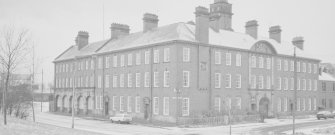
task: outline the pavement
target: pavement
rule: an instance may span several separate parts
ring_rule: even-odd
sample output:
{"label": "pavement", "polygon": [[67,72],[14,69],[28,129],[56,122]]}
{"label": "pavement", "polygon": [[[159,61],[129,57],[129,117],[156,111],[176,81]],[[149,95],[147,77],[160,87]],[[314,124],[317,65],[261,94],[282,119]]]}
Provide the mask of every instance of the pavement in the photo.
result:
{"label": "pavement", "polygon": [[[268,134],[279,133],[291,130],[292,120],[290,119],[265,119],[265,123],[249,123],[232,125],[231,128],[229,125],[221,126],[207,127],[187,128],[173,127],[153,126],[149,126],[137,124],[117,124],[105,121],[75,117],[75,129],[83,130],[100,133],[106,134],[117,135],[177,135],[215,135],[230,134],[230,130],[233,135],[257,135],[262,134],[266,135]],[[49,113],[46,108],[42,113],[38,107],[41,105],[34,105],[37,107],[35,110],[35,117],[36,122],[41,123],[49,124],[61,127],[71,128],[71,116],[57,115],[58,114]],[[303,119],[296,119],[297,128],[302,128],[315,125],[319,125],[326,124],[335,123],[335,120],[323,120],[319,121],[314,118],[307,118]]]}

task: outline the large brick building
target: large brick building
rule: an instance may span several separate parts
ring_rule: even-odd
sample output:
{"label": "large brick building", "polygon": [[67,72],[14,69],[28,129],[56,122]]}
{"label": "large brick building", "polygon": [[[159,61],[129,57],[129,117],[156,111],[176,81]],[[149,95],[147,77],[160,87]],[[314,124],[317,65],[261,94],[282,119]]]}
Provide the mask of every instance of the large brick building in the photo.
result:
{"label": "large brick building", "polygon": [[[158,15],[146,13],[143,17],[143,30],[132,34],[128,25],[112,23],[111,28],[111,39],[90,43],[88,42],[89,34],[83,31],[78,32],[75,45],[71,46],[55,59],[55,98],[54,111],[71,112],[71,103],[75,102],[75,112],[84,115],[108,115],[120,112],[127,112],[135,117],[144,118],[150,118],[167,121],[175,121],[177,117],[189,117],[209,112],[213,112],[218,115],[224,115],[229,107],[240,114],[255,113],[261,111],[272,116],[290,115],[290,111],[293,104],[294,76],[294,60],[293,53],[294,45],[301,45],[305,42],[302,37],[294,38],[291,42],[286,42],[281,39],[281,30],[280,26],[269,27],[269,37],[262,37],[258,35],[258,23],[254,20],[246,22],[245,33],[234,32],[231,26],[232,16],[232,5],[225,0],[216,0],[210,6],[210,10],[199,6],[195,10],[195,22],[181,22],[158,27]],[[323,93],[318,85],[319,75],[319,65],[320,61],[297,49],[297,91],[299,114],[306,114],[313,113],[317,110],[317,106],[321,105]],[[72,95],[72,89],[75,89],[75,96]]]}

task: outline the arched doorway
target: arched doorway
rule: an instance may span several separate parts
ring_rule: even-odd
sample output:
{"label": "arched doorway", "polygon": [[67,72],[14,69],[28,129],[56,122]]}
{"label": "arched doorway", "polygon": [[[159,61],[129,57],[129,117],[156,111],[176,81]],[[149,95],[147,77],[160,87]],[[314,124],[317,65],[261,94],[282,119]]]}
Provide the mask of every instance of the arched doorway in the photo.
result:
{"label": "arched doorway", "polygon": [[55,112],[59,110],[59,104],[60,106],[59,101],[60,103],[59,95],[56,95],[55,102],[55,107],[54,105],[55,109]]}
{"label": "arched doorway", "polygon": [[88,96],[86,99],[85,104],[86,102],[86,109],[85,107],[86,111],[86,115],[91,114],[93,109],[93,101],[91,96]]}
{"label": "arched doorway", "polygon": [[107,95],[105,98],[104,108],[105,112],[105,115],[109,115],[109,98]]}
{"label": "arched doorway", "polygon": [[81,96],[80,95],[77,99],[77,105],[76,106],[77,114],[81,114],[83,112],[84,106],[83,108],[84,104],[82,101],[83,97]]}
{"label": "arched doorway", "polygon": [[269,109],[270,100],[266,97],[264,97],[260,99],[259,104],[259,110],[260,114],[266,118],[268,117]]}
{"label": "arched doorway", "polygon": [[72,96],[69,97],[69,103],[68,101],[69,105],[68,103],[69,108],[68,112],[71,113],[72,113],[72,103],[73,99],[72,101]]}
{"label": "arched doorway", "polygon": [[67,106],[66,101],[66,97],[68,96],[64,95],[62,99],[62,112],[66,112]]}
{"label": "arched doorway", "polygon": [[144,110],[144,118],[147,119],[149,118],[149,114],[150,110],[149,111],[150,107],[150,99],[148,97],[144,97],[146,98],[143,98]]}
{"label": "arched doorway", "polygon": [[105,115],[109,115],[109,97],[107,96],[105,96],[105,104],[104,102]]}

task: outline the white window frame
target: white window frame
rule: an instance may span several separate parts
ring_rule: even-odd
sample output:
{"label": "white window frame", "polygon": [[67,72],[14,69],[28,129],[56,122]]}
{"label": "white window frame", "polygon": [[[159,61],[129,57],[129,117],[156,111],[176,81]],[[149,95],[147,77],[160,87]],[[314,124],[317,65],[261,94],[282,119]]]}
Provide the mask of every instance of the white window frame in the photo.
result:
{"label": "white window frame", "polygon": [[183,62],[190,62],[190,48],[186,47],[183,47]]}
{"label": "white window frame", "polygon": [[218,64],[216,65],[221,64],[221,52],[219,51],[215,51],[215,64]]}
{"label": "white window frame", "polygon": [[129,53],[127,56],[127,64],[128,66],[132,66],[133,60],[132,62],[133,57],[132,53]]}
{"label": "white window frame", "polygon": [[170,71],[164,71],[164,75],[163,84],[164,87],[170,87]]}
{"label": "white window frame", "polygon": [[[109,58],[111,57],[107,56],[105,58],[105,68],[109,68],[109,67],[110,63],[109,65],[110,59]],[[86,67],[86,69],[87,69],[87,68]]]}
{"label": "white window frame", "polygon": [[291,60],[290,63],[290,71],[294,71],[294,61]]}
{"label": "white window frame", "polygon": [[117,55],[114,55],[113,58],[113,67],[117,67],[118,60],[117,57],[118,59]]}
{"label": "white window frame", "polygon": [[[102,88],[102,76],[100,75],[98,75],[98,88]],[[80,84],[80,83],[79,82],[79,84]],[[79,86],[80,88],[80,85]]]}
{"label": "white window frame", "polygon": [[271,58],[266,58],[266,69],[271,69]]}
{"label": "white window frame", "polygon": [[140,80],[141,74],[142,73],[136,73],[135,76],[135,87],[140,87],[140,83],[141,79]]}
{"label": "white window frame", "polygon": [[164,55],[163,62],[170,62],[170,48],[164,48]]}
{"label": "white window frame", "polygon": [[183,98],[182,105],[182,116],[189,116],[189,110],[190,106],[189,101],[191,99],[187,98]]}
{"label": "white window frame", "polygon": [[144,56],[145,60],[144,58],[145,61],[145,64],[149,64],[150,62],[150,51],[148,50],[149,51],[145,51]]}
{"label": "white window frame", "polygon": [[183,71],[183,87],[190,87],[190,71]]}
{"label": "white window frame", "polygon": [[221,73],[215,73],[215,78],[214,85],[215,83],[215,88],[221,88]]}
{"label": "white window frame", "polygon": [[136,53],[136,57],[135,55],[136,59],[135,57],[136,61],[135,64],[138,65],[142,64],[141,63],[141,52]]}
{"label": "white window frame", "polygon": [[264,77],[262,76],[258,76],[258,88],[260,89],[264,89]]}
{"label": "white window frame", "polygon": [[264,58],[260,56],[259,59],[259,68],[264,68]]}
{"label": "white window frame", "polygon": [[124,74],[120,74],[120,78],[119,82],[120,80],[119,87],[123,88],[124,86]]}
{"label": "white window frame", "polygon": [[117,84],[118,80],[117,82],[118,78],[117,75],[113,75],[113,86],[111,87],[116,88],[117,88]]}
{"label": "white window frame", "polygon": [[120,95],[119,104],[120,105],[119,108],[120,106],[119,111],[122,112],[124,111],[124,99],[123,98],[125,97],[121,96]]}
{"label": "white window frame", "polygon": [[221,98],[219,97],[215,97],[214,100],[214,110],[218,112],[221,112]]}
{"label": "white window frame", "polygon": [[281,77],[278,77],[277,80],[278,81],[277,84],[277,90],[281,90],[282,81]]}
{"label": "white window frame", "polygon": [[226,53],[226,64],[227,66],[231,66],[231,53]]}
{"label": "white window frame", "polygon": [[277,59],[277,70],[279,70],[280,72],[281,68],[281,59]]}
{"label": "white window frame", "polygon": [[256,68],[257,63],[256,56],[251,56],[251,66],[252,68]]}
{"label": "white window frame", "polygon": [[167,115],[169,115],[169,109],[170,105],[169,107],[170,102],[169,101],[169,97],[164,97],[163,102],[163,115],[169,116]]}
{"label": "white window frame", "polygon": [[149,72],[145,72],[144,75],[144,87],[149,87],[150,83],[150,77]]}
{"label": "white window frame", "polygon": [[289,65],[287,64],[289,64],[288,61],[289,60],[284,60],[284,71],[288,71],[289,69]]}
{"label": "white window frame", "polygon": [[110,76],[109,75],[105,75],[105,88],[109,88],[110,87],[109,82],[109,78]]}
{"label": "white window frame", "polygon": [[236,77],[236,88],[241,88],[241,87],[242,81],[241,83],[242,79],[241,74],[237,74]]}
{"label": "white window frame", "polygon": [[236,66],[239,67],[241,66],[242,62],[242,58],[240,53],[237,53],[236,56]]}
{"label": "white window frame", "polygon": [[153,62],[155,63],[159,63],[160,60],[158,59],[160,59],[159,54],[160,56],[159,51],[159,49],[155,49],[154,52],[154,57]]}
{"label": "white window frame", "polygon": [[136,113],[140,113],[140,107],[141,109],[140,104],[140,98],[141,97],[137,96],[135,98],[135,111]]}
{"label": "white window frame", "polygon": [[124,67],[125,65],[125,55],[120,55],[120,67]]}
{"label": "white window frame", "polygon": [[226,74],[225,79],[225,88],[231,88],[231,74]]}
{"label": "white window frame", "polygon": [[127,76],[127,84],[128,88],[131,88],[132,86],[132,73],[128,73]]}
{"label": "white window frame", "polygon": [[131,101],[132,97],[130,96],[128,96],[127,99],[127,112],[130,112],[128,113],[132,112],[131,102],[133,101]]}
{"label": "white window frame", "polygon": [[153,100],[153,113],[154,115],[158,115],[159,113],[159,98],[158,97],[154,97]]}
{"label": "white window frame", "polygon": [[153,74],[153,78],[154,80],[153,79],[154,87],[159,87],[159,72],[154,72]]}
{"label": "white window frame", "polygon": [[317,86],[318,88],[317,84],[318,85],[316,78],[314,81],[314,91],[317,91]]}

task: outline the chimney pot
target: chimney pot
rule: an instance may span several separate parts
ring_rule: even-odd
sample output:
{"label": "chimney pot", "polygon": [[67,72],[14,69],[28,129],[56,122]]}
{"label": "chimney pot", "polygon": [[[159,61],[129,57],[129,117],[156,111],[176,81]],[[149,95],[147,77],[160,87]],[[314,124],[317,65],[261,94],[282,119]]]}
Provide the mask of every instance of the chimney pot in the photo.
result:
{"label": "chimney pot", "polygon": [[79,31],[75,41],[77,46],[78,46],[78,48],[79,50],[87,45],[88,45],[88,43],[89,33],[85,31]]}
{"label": "chimney pot", "polygon": [[157,15],[149,13],[145,13],[143,16],[143,32],[145,32],[149,31],[158,27],[158,22],[159,20]]}
{"label": "chimney pot", "polygon": [[294,37],[292,40],[292,44],[296,46],[299,46],[303,48],[304,46],[304,38],[300,36],[301,37]]}
{"label": "chimney pot", "polygon": [[120,37],[128,35],[130,30],[128,25],[124,24],[114,23],[112,23],[110,28],[111,30],[111,39],[116,39]]}
{"label": "chimney pot", "polygon": [[258,35],[258,22],[256,20],[253,20],[246,22],[245,31],[245,33],[251,36],[256,39],[257,39]]}
{"label": "chimney pot", "polygon": [[276,40],[278,43],[281,43],[281,31],[282,31],[280,26],[276,25],[278,26],[273,26],[269,28],[269,38]]}

